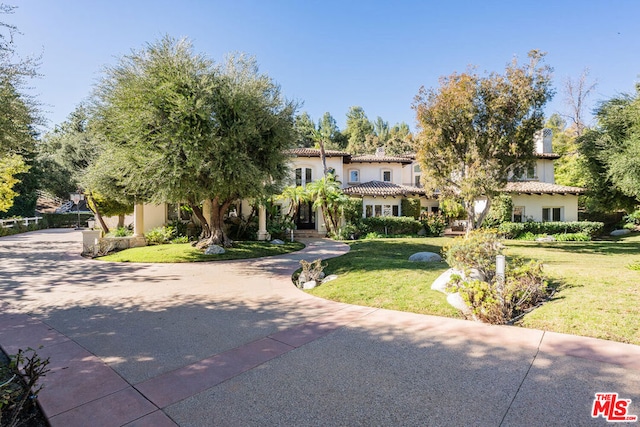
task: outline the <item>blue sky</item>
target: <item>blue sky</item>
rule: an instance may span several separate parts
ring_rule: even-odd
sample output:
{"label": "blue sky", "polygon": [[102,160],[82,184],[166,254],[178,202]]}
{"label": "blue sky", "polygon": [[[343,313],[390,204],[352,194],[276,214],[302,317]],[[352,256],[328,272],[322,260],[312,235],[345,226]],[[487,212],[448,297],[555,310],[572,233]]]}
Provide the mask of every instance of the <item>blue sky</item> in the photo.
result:
{"label": "blue sky", "polygon": [[[43,104],[50,127],[63,121],[77,104],[89,96],[105,65],[115,64],[118,58],[166,35],[190,38],[196,51],[220,62],[228,52],[245,52],[256,57],[261,69],[280,84],[285,95],[303,103],[300,112],[307,111],[316,121],[328,110],[343,129],[349,106],[362,105],[370,120],[380,116],[392,124],[404,121],[415,129],[415,119],[411,104],[420,87],[437,87],[438,77],[475,65],[479,71],[500,71],[515,56],[524,61],[529,50],[538,49],[548,52],[546,62],[554,68],[554,85],[560,90],[564,78],[577,78],[585,67],[590,68],[590,78],[598,81],[598,87],[589,101],[590,107],[621,92],[632,92],[640,71],[640,2],[634,0],[530,1],[364,1],[264,0],[260,1],[132,0],[13,0],[18,7],[13,15],[1,15],[0,20],[16,25],[23,34],[15,39],[20,54],[42,54],[41,78],[30,82],[34,92]],[[566,110],[559,90],[547,111],[548,115]]]}

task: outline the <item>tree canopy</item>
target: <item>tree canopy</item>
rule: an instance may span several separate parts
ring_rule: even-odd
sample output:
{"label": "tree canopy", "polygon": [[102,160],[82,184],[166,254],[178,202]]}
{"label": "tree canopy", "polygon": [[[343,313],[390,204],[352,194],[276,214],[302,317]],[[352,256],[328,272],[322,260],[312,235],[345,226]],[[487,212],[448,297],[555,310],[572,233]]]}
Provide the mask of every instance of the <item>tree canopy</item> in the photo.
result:
{"label": "tree canopy", "polygon": [[[209,243],[231,244],[223,230],[223,216],[231,203],[242,198],[256,198],[268,193],[278,193],[275,189],[288,174],[286,151],[295,141],[293,124],[296,104],[283,98],[279,86],[266,75],[259,73],[255,60],[243,55],[231,56],[220,66],[202,55],[194,54],[190,41],[166,37],[122,58],[116,66],[110,67],[94,93],[96,129],[102,136],[104,162],[120,168],[122,179],[120,183],[129,194],[142,201],[159,202],[188,202],[203,225]],[[201,203],[210,203],[212,207],[209,219],[202,215]]]}
{"label": "tree canopy", "polygon": [[[463,201],[472,228],[479,226],[490,208],[491,200],[505,184],[509,175],[519,176],[534,160],[534,133],[543,127],[543,107],[553,94],[550,84],[551,69],[542,63],[544,54],[537,51],[530,51],[528,64],[519,65],[516,59],[507,65],[504,74],[492,73],[485,76],[478,75],[473,69],[441,78],[439,88],[432,89],[421,88],[413,104],[419,127],[419,148],[418,157],[423,171],[422,178],[426,189],[433,191],[439,190],[443,195],[457,197]],[[483,198],[487,201],[484,210],[476,217],[475,202]]]}
{"label": "tree canopy", "polygon": [[637,85],[635,95],[619,95],[604,102],[596,109],[596,116],[597,124],[595,128],[586,130],[578,140],[580,152],[584,158],[587,174],[587,183],[590,208],[597,211],[610,211],[618,209],[623,209],[629,211],[640,202],[640,85]]}
{"label": "tree canopy", "polygon": [[[38,58],[21,58],[16,54],[14,37],[18,28],[5,22],[0,22],[0,192],[2,199],[0,206],[0,212],[6,212],[13,204],[13,200],[18,194],[13,187],[20,182],[19,175],[26,172],[30,166],[24,157],[32,157],[35,146],[36,126],[43,123],[36,99],[25,92],[25,83],[29,79],[37,76]],[[12,14],[15,7],[2,4],[0,8],[0,14]]]}

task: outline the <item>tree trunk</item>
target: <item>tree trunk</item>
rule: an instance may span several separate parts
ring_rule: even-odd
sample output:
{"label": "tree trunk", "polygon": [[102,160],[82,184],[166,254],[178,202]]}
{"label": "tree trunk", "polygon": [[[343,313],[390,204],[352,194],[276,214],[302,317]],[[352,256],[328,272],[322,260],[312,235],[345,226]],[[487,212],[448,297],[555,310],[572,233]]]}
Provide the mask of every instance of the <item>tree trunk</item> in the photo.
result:
{"label": "tree trunk", "polygon": [[87,206],[92,210],[102,229],[104,233],[104,234],[108,234],[110,231],[103,218],[95,201],[91,195],[91,193],[89,193],[87,199]]}
{"label": "tree trunk", "polygon": [[489,211],[491,207],[491,198],[487,197],[487,199],[484,210],[480,213],[476,219],[475,229],[476,228],[480,228]]}
{"label": "tree trunk", "polygon": [[233,242],[229,239],[224,230],[224,223],[223,218],[225,213],[228,209],[233,201],[234,200],[228,200],[221,203],[218,198],[212,200],[211,214],[209,220],[210,236],[208,239],[202,240],[198,243],[197,247],[203,248],[212,245],[218,245],[224,247],[231,247]]}
{"label": "tree trunk", "polygon": [[199,205],[193,202],[189,202],[189,206],[190,206],[194,213],[194,214],[201,224],[202,228],[202,231],[200,235],[200,239],[206,239],[211,237],[211,231],[207,220],[204,215],[202,210]]}
{"label": "tree trunk", "polygon": [[125,214],[119,214],[118,217],[118,223],[117,228],[123,228],[124,226],[125,218]]}

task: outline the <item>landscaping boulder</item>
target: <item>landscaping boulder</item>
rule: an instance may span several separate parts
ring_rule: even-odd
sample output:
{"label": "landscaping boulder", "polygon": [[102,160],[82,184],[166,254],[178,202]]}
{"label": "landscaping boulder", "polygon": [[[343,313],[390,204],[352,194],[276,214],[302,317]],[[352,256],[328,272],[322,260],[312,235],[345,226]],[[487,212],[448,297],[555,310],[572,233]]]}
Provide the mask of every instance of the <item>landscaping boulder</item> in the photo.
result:
{"label": "landscaping boulder", "polygon": [[420,236],[426,236],[427,233],[425,228],[421,228],[418,232],[417,235]]}
{"label": "landscaping boulder", "polygon": [[444,272],[432,283],[431,288],[432,290],[436,290],[446,294],[446,287],[450,280],[451,280],[451,276],[455,274],[464,277],[464,273],[455,269],[451,268]]}
{"label": "landscaping boulder", "polygon": [[205,250],[205,254],[208,255],[212,255],[223,254],[225,253],[225,249],[220,246],[216,245],[211,245]]}
{"label": "landscaping boulder", "polygon": [[305,283],[313,280],[316,281],[322,281],[325,277],[325,273],[323,272],[318,272],[317,277],[313,277],[313,275],[303,271],[304,272],[301,272],[298,278],[298,282],[301,283]]}
{"label": "landscaping boulder", "polygon": [[414,262],[440,262],[442,261],[442,257],[438,254],[431,252],[419,252],[413,254],[409,257],[409,261]]}
{"label": "landscaping boulder", "polygon": [[554,236],[547,236],[543,237],[539,237],[535,239],[535,241],[540,242],[555,242],[556,240]]}
{"label": "landscaping boulder", "polygon": [[322,284],[329,282],[338,278],[338,276],[334,274],[333,274],[326,277],[322,280]]}
{"label": "landscaping boulder", "polygon": [[306,290],[307,290],[315,288],[317,286],[317,282],[314,280],[310,280],[312,281],[304,282],[302,288]]}
{"label": "landscaping boulder", "polygon": [[610,233],[611,236],[621,236],[626,235],[631,233],[631,231],[627,229],[618,229],[620,230],[615,230]]}
{"label": "landscaping boulder", "polygon": [[270,243],[276,245],[281,245],[285,243],[285,242],[279,239],[273,239],[275,240],[271,240]]}
{"label": "landscaping boulder", "polygon": [[465,302],[461,295],[457,292],[453,293],[447,295],[447,301],[450,305],[459,310],[468,318],[473,318],[473,314],[470,308]]}

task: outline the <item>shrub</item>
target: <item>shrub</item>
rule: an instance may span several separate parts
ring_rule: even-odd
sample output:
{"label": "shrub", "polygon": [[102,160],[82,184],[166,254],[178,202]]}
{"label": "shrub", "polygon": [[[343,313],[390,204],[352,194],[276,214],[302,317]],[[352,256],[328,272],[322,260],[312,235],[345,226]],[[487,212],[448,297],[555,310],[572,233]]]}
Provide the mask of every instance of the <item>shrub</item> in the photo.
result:
{"label": "shrub", "polygon": [[273,239],[277,239],[286,240],[289,236],[290,230],[294,230],[295,226],[294,222],[288,217],[279,215],[271,217],[267,225],[267,230]]}
{"label": "shrub", "polygon": [[411,217],[417,220],[420,217],[421,211],[420,199],[414,198],[405,198],[401,200],[401,212],[404,217]]}
{"label": "shrub", "polygon": [[639,209],[624,217],[623,219],[626,223],[636,225],[640,225],[640,209]]}
{"label": "shrub", "polygon": [[189,241],[189,237],[187,236],[181,236],[174,238],[169,242],[173,244],[177,244],[188,243]]}
{"label": "shrub", "polygon": [[363,207],[363,200],[360,198],[348,198],[347,201],[342,208],[344,217],[346,222],[352,224],[356,225],[362,219]]}
{"label": "shrub", "polygon": [[494,324],[503,324],[537,306],[548,297],[548,288],[542,272],[542,264],[538,261],[530,261],[526,263],[517,258],[509,260],[505,274],[504,282],[499,278],[489,282],[476,279],[466,281],[458,276],[454,276],[447,290],[459,292],[462,298],[470,308],[473,315],[479,320]]}
{"label": "shrub", "polygon": [[164,227],[158,227],[151,230],[145,234],[145,238],[148,244],[152,245],[161,244],[167,244],[171,242],[176,236],[176,229],[171,226],[166,226]]}
{"label": "shrub", "polygon": [[131,235],[132,235],[132,231],[130,230],[126,227],[118,227],[112,234],[113,237],[125,237]]}
{"label": "shrub", "polygon": [[471,232],[465,237],[455,238],[452,243],[443,247],[442,251],[445,261],[452,267],[458,270],[467,272],[472,269],[476,269],[482,273],[486,279],[491,279],[495,274],[495,259],[497,255],[501,254],[504,247],[500,242],[495,231],[488,229],[479,229]]}
{"label": "shrub", "polygon": [[362,224],[366,227],[369,232],[375,232],[386,235],[407,234],[417,234],[422,227],[423,227],[421,222],[409,217],[397,217],[387,216],[385,217],[371,217],[362,219]]}
{"label": "shrub", "polygon": [[498,230],[499,234],[511,239],[516,239],[522,234],[529,232],[533,234],[545,234],[552,235],[570,233],[584,233],[590,236],[595,236],[601,232],[604,226],[603,222],[574,221],[576,222],[526,222],[522,223],[506,222],[499,225]]}
{"label": "shrub", "polygon": [[360,231],[356,225],[352,224],[346,224],[338,229],[338,232],[332,238],[340,240],[357,240],[360,236]]}
{"label": "shrub", "polygon": [[500,194],[492,200],[492,203],[489,211],[482,225],[485,228],[497,228],[501,223],[510,222],[512,217],[513,207],[512,196],[505,194]]}
{"label": "shrub", "polygon": [[443,233],[447,225],[447,221],[443,214],[430,212],[426,212],[421,215],[421,221],[424,227],[427,236],[439,236]]}
{"label": "shrub", "polygon": [[554,237],[557,241],[589,241],[591,240],[591,236],[586,233],[581,232],[579,233],[573,233],[555,234]]}
{"label": "shrub", "polygon": [[[29,419],[21,419],[22,410],[31,404],[35,404],[36,399],[42,388],[42,379],[50,370],[48,366],[50,362],[49,358],[43,359],[31,347],[25,350],[19,349],[17,354],[11,356],[7,367],[3,366],[0,367],[0,409],[0,425],[15,426],[25,424]],[[9,376],[9,381],[3,380]]]}
{"label": "shrub", "polygon": [[384,238],[385,236],[379,233],[375,232],[368,232],[364,237],[364,239],[375,239]]}
{"label": "shrub", "polygon": [[480,278],[467,279],[460,276],[453,275],[447,290],[458,292],[469,307],[474,317],[483,321],[496,324],[503,324],[536,306],[548,296],[547,287],[542,270],[542,263],[538,261],[525,262],[517,258],[509,260],[506,266],[504,278],[496,276],[495,257],[501,253],[503,247],[497,238],[496,234],[490,230],[475,230],[466,237],[454,239],[453,243],[443,249],[445,259],[450,266],[464,272],[468,278],[472,269],[478,270]]}

